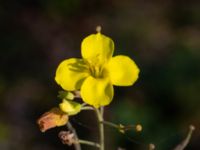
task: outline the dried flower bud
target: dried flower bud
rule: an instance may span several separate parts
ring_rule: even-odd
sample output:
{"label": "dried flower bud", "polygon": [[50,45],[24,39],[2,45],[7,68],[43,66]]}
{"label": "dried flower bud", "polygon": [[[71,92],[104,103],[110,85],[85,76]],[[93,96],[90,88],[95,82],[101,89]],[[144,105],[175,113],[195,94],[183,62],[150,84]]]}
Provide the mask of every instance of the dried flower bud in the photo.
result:
{"label": "dried flower bud", "polygon": [[70,146],[75,143],[76,139],[75,141],[75,137],[74,134],[69,131],[61,131],[60,133],[59,131],[58,137],[61,139],[62,143]]}
{"label": "dried flower bud", "polygon": [[67,114],[62,112],[59,108],[54,108],[49,111],[45,113],[37,120],[37,124],[39,125],[41,132],[44,132],[49,129],[59,126],[61,126],[65,125],[68,121],[68,116]]}

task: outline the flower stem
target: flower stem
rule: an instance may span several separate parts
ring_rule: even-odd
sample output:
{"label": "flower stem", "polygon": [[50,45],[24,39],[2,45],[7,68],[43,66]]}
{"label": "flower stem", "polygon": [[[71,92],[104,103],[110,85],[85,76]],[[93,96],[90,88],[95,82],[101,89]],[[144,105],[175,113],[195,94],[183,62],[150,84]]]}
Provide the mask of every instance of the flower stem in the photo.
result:
{"label": "flower stem", "polygon": [[78,143],[87,145],[99,148],[101,146],[97,143],[85,140],[83,140],[79,139],[78,142]]}
{"label": "flower stem", "polygon": [[99,126],[99,131],[100,141],[100,145],[99,149],[101,150],[105,150],[105,149],[104,146],[105,148],[104,141],[104,124],[102,122],[104,121],[103,116],[104,112],[104,108],[102,107],[99,109],[95,109],[97,115]]}
{"label": "flower stem", "polygon": [[88,106],[84,106],[80,109],[83,110],[94,110],[92,107]]}
{"label": "flower stem", "polygon": [[111,127],[113,127],[117,129],[120,129],[120,126],[114,123],[107,121],[103,121],[100,123],[107,125]]}
{"label": "flower stem", "polygon": [[101,107],[100,109],[101,117],[99,121],[100,121],[100,139],[101,141],[100,140],[101,146],[101,150],[104,150],[105,145],[104,138],[104,124],[102,123],[101,122],[104,121],[103,114],[104,116],[104,107]]}
{"label": "flower stem", "polygon": [[188,144],[191,138],[192,134],[195,129],[195,128],[192,124],[191,126],[190,124],[188,133],[185,139],[178,145],[173,149],[176,150],[184,150],[185,148]]}
{"label": "flower stem", "polygon": [[133,129],[137,132],[141,132],[142,130],[142,126],[139,124],[133,125],[129,125],[123,126],[125,125],[119,124],[120,125],[107,121],[102,121],[102,123],[106,125],[117,129],[121,132],[124,133],[126,131]]}

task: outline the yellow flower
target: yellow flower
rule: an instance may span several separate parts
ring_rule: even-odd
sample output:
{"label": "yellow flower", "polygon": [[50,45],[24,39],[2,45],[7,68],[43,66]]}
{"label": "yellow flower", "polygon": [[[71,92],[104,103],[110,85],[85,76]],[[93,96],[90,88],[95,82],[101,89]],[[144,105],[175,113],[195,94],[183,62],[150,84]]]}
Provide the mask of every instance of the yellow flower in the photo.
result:
{"label": "yellow flower", "polygon": [[114,42],[108,37],[98,32],[97,34],[93,34],[88,36],[82,41],[81,48],[82,59],[77,58],[73,58],[67,59],[61,62],[58,67],[56,73],[55,79],[58,84],[65,90],[69,91],[80,90],[81,96],[84,102],[98,108],[98,107],[108,105],[112,101],[114,93],[113,85],[120,86],[130,86],[138,79],[139,69],[133,60],[127,56],[121,55],[116,56],[112,57],[114,50]]}

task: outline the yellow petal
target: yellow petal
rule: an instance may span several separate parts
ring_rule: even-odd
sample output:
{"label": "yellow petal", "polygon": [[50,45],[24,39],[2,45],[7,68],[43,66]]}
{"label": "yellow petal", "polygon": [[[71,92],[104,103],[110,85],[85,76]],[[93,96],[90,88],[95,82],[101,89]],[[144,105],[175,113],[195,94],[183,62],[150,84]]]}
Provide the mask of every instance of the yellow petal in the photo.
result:
{"label": "yellow petal", "polygon": [[56,71],[56,74],[55,79],[58,84],[64,89],[70,91],[76,90],[80,89],[82,82],[88,75],[87,67],[85,63],[82,59],[70,58],[65,60],[60,63]]}
{"label": "yellow petal", "polygon": [[84,102],[93,106],[97,108],[101,106],[107,105],[112,101],[114,93],[113,87],[108,78],[95,78],[91,76],[90,75],[83,83],[81,89],[81,96]]}
{"label": "yellow petal", "polygon": [[114,42],[108,37],[100,33],[96,33],[98,34],[92,34],[86,37],[82,42],[81,47],[82,57],[87,60],[99,59],[97,60],[101,62],[99,63],[102,63],[108,60],[112,57],[114,49]]}
{"label": "yellow petal", "polygon": [[139,69],[133,60],[126,56],[120,55],[113,57],[109,62],[107,67],[112,84],[119,86],[129,86],[131,85],[138,79]]}
{"label": "yellow petal", "polygon": [[63,102],[59,104],[59,106],[61,110],[69,115],[74,115],[80,112],[81,110],[81,104],[77,103],[78,102],[71,101],[63,100]]}

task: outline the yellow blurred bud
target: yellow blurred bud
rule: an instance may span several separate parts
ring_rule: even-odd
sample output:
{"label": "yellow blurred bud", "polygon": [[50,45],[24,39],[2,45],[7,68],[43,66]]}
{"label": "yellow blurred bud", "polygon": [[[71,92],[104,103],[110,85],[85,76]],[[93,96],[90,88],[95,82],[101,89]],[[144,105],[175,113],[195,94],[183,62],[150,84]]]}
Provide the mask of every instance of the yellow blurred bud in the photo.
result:
{"label": "yellow blurred bud", "polygon": [[68,114],[70,116],[71,115],[75,115],[81,111],[81,104],[78,103],[73,101],[63,100],[63,102],[59,104],[60,109],[64,112]]}

